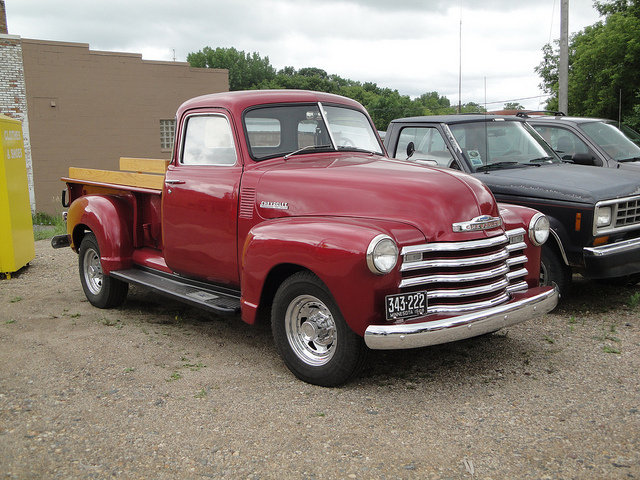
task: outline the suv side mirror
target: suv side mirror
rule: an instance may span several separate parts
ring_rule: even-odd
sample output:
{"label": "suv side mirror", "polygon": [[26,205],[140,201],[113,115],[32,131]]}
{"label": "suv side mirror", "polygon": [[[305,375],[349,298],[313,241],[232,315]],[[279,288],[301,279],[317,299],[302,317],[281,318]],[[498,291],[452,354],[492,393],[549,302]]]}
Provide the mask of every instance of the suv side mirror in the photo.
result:
{"label": "suv side mirror", "polygon": [[414,142],[409,142],[406,149],[407,159],[409,159],[415,152],[415,147]]}
{"label": "suv side mirror", "polygon": [[591,155],[587,153],[576,153],[571,158],[575,164],[585,165],[589,165],[591,166],[595,165],[595,158]]}

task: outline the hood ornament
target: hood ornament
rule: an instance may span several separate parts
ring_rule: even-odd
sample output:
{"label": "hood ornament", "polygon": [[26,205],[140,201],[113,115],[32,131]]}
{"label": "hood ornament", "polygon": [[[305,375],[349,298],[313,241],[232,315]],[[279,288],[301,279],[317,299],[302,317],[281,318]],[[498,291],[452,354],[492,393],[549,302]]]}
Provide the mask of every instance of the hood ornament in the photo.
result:
{"label": "hood ornament", "polygon": [[452,226],[454,232],[469,232],[485,230],[496,228],[502,226],[502,217],[493,217],[489,215],[482,215],[477,217],[476,217],[469,221],[453,223]]}

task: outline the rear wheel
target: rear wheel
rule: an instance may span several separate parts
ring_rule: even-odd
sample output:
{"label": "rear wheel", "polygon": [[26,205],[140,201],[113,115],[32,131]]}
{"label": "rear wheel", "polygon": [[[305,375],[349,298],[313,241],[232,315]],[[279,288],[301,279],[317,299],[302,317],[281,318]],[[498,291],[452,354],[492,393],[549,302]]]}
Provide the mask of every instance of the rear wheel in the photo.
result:
{"label": "rear wheel", "polygon": [[89,233],[84,236],[79,248],[79,271],[81,284],[85,294],[90,303],[96,307],[105,309],[117,307],[123,304],[126,298],[128,291],[128,283],[113,278],[103,273],[100,257],[100,253],[96,237],[93,233]]}
{"label": "rear wheel", "polygon": [[571,287],[572,277],[572,272],[570,267],[565,264],[558,252],[549,245],[546,244],[542,246],[541,255],[540,282],[540,286],[550,286],[557,285],[559,291],[562,295],[566,295],[569,291]]}
{"label": "rear wheel", "polygon": [[325,285],[316,276],[309,272],[300,272],[289,277],[279,288],[276,294],[272,310],[272,330],[276,346],[285,364],[300,379],[309,383],[327,387],[337,386],[347,381],[359,373],[363,366],[368,352],[363,339],[352,331],[346,323],[335,301]]}

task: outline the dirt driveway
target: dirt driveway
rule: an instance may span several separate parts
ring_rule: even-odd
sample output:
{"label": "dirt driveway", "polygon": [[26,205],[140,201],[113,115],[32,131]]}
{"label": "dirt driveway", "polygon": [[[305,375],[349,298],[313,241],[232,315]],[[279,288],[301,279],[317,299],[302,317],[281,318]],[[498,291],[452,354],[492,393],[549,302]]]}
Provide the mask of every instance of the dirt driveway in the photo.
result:
{"label": "dirt driveway", "polygon": [[640,479],[640,288],[606,288],[586,281],[577,284],[575,295],[547,317],[476,339],[414,351],[374,352],[358,380],[336,390],[307,385],[294,378],[278,358],[267,326],[248,326],[236,318],[216,318],[133,287],[124,308],[108,311],[95,309],[86,302],[78,279],[76,257],[70,250],[53,250],[46,239],[36,243],[36,257],[29,267],[0,284],[0,478],[103,478],[380,479]]}

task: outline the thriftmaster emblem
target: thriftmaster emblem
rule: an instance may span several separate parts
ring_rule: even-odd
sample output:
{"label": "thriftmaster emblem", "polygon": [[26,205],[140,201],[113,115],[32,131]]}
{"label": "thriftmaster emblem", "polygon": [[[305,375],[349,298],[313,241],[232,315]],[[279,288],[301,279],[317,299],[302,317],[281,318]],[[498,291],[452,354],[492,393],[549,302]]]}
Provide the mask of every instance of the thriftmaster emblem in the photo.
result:
{"label": "thriftmaster emblem", "polygon": [[286,210],[289,208],[288,203],[284,202],[277,202],[263,201],[259,204],[261,208],[272,209]]}

